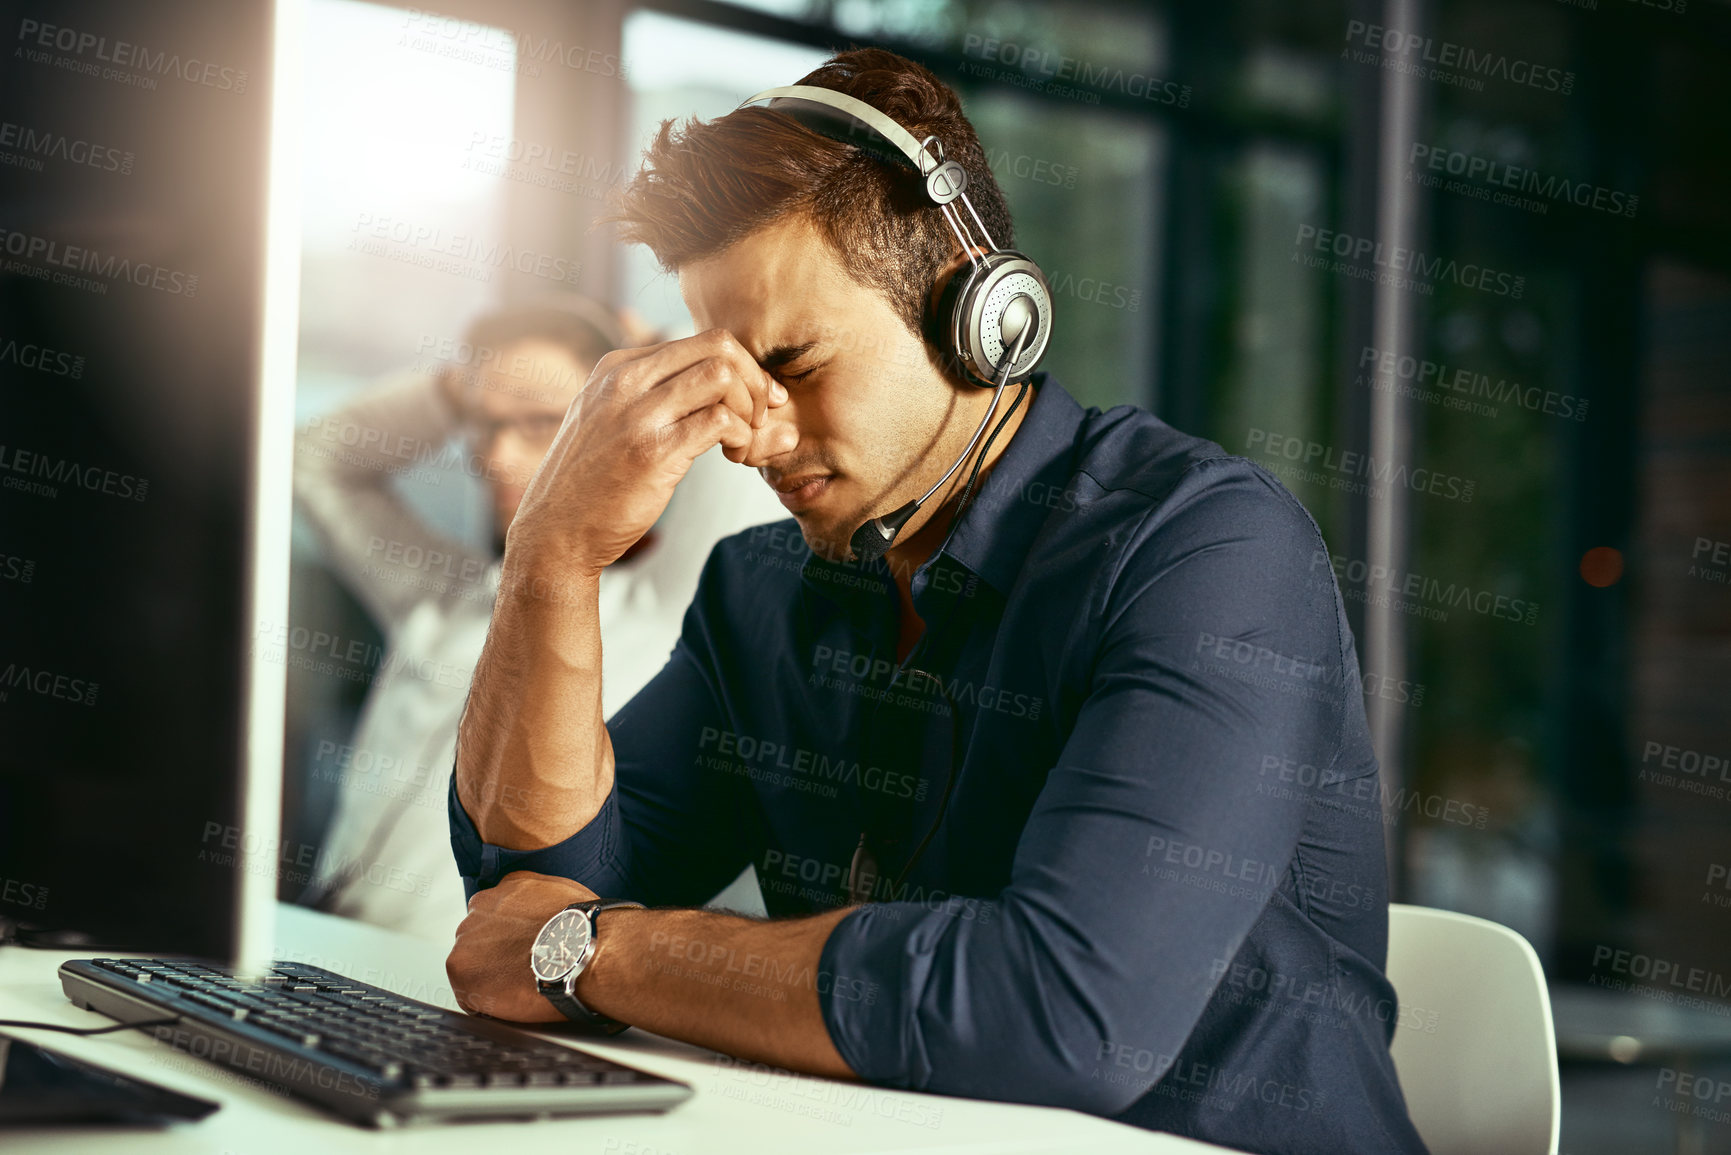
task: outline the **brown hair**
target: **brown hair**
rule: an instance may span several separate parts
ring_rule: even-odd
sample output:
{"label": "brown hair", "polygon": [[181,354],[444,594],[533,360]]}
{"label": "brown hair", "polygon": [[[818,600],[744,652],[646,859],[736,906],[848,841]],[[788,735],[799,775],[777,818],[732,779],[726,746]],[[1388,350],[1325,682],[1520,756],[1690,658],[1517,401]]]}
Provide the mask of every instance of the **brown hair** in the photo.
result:
{"label": "brown hair", "polygon": [[[851,275],[882,294],[914,334],[932,338],[927,322],[928,294],[939,271],[959,249],[958,241],[913,170],[816,132],[784,113],[753,105],[705,123],[690,118],[681,129],[666,119],[645,153],[644,164],[616,200],[617,210],[605,220],[622,222],[621,239],[647,245],[667,272],[716,254],[759,229],[799,212],[809,217]],[[943,143],[946,159],[958,161],[968,173],[970,198],[997,244],[1013,248],[1013,227],[1005,200],[956,93],[925,67],[883,49],[854,49],[837,54],[797,83],[829,88],[865,101],[900,123],[918,140],[934,133]],[[959,202],[957,207],[976,236],[978,231]]]}

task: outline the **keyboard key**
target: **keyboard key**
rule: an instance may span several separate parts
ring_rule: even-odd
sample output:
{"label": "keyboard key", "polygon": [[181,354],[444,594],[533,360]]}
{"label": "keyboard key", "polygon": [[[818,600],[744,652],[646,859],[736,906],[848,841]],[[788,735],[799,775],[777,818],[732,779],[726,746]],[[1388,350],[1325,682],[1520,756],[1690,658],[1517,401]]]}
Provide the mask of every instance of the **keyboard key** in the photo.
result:
{"label": "keyboard key", "polygon": [[594,1071],[574,1068],[566,1068],[557,1072],[562,1085],[590,1085],[599,1081],[602,1073]]}

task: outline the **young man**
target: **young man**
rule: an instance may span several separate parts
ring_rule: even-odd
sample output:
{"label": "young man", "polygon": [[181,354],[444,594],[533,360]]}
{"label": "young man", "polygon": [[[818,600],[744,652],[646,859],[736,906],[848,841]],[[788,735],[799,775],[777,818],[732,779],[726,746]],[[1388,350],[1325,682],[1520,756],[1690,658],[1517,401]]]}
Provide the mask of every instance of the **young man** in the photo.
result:
{"label": "young man", "polygon": [[[447,967],[464,1007],[510,1020],[628,1023],[754,1061],[934,1092],[1065,1106],[1260,1152],[1419,1152],[1388,1052],[1397,1003],[1384,974],[1386,902],[1382,820],[1353,647],[1334,582],[1309,576],[1321,539],[1305,511],[1264,471],[1131,407],[1085,411],[1043,373],[995,440],[982,443],[976,497],[956,516],[967,468],[920,508],[882,559],[851,561],[854,531],[937,484],[993,401],[935,353],[932,293],[966,258],[911,174],[769,108],[747,108],[676,133],[664,124],[624,202],[626,230],[676,273],[699,335],[603,358],[526,494],[506,552],[499,604],[463,718],[451,798],[452,843],[472,901]],[[607,568],[650,525],[689,461],[717,442],[779,492],[794,520],[724,539],[712,553],[670,662],[604,726],[594,588]],[[973,201],[998,244],[1012,244],[1012,222],[954,93],[921,67],[879,50],[845,52],[803,80],[869,103],[967,168]],[[689,909],[746,862],[756,865],[771,920]]]}
{"label": "young man", "polygon": [[[450,945],[465,911],[465,893],[451,870],[445,798],[468,681],[486,637],[506,534],[528,483],[596,361],[630,338],[618,317],[589,299],[565,296],[478,317],[464,337],[475,364],[393,375],[297,434],[296,497],[331,566],[383,630],[389,645],[352,737],[314,766],[336,780],[336,805],[303,903]],[[620,707],[664,665],[711,546],[728,534],[782,513],[754,477],[726,463],[719,449],[698,458],[661,523],[606,573],[600,591],[600,613],[608,641],[604,712]],[[427,525],[394,488],[394,476],[415,460],[440,456],[452,436],[462,437],[464,469],[486,486],[493,549],[471,550]]]}

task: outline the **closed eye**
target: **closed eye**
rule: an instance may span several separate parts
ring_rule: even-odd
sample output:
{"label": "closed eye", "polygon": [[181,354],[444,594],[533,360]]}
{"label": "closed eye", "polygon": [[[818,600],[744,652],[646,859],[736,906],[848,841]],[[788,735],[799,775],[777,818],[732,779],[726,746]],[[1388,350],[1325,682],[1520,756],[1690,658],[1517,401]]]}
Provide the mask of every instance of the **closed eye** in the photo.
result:
{"label": "closed eye", "polygon": [[788,367],[806,360],[818,346],[814,340],[798,344],[783,344],[765,352],[758,362],[762,368],[783,382],[798,383],[822,365],[814,366],[800,373],[788,373]]}
{"label": "closed eye", "polygon": [[778,368],[769,370],[771,376],[788,388],[798,387],[822,366],[815,366],[798,372],[790,372],[785,369]]}

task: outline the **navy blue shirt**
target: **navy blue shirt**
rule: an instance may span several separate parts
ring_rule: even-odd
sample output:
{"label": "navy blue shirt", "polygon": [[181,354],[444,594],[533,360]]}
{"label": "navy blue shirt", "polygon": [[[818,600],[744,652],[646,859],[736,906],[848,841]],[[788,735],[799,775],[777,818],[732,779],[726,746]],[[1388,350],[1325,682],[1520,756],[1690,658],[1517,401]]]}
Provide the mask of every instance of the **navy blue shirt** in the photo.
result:
{"label": "navy blue shirt", "polygon": [[451,788],[452,845],[469,895],[518,868],[571,877],[600,894],[669,906],[702,904],[751,863],[772,917],[846,905],[850,867],[863,830],[876,862],[870,897],[833,928],[814,979],[834,1046],[861,1078],[891,1087],[1068,1107],[1255,1152],[1387,1155],[1425,1150],[1409,1120],[1388,1049],[1394,1030],[1423,1026],[1385,979],[1387,903],[1381,798],[1354,649],[1326,548],[1311,517],[1267,471],[1130,406],[1085,410],[1042,373],[1028,414],[944,547],[912,574],[912,600],[927,629],[897,673],[897,603],[886,559],[841,565],[812,554],[792,519],[735,534],[715,545],[667,666],[608,723],[616,760],[616,784],[594,820],[562,843],[529,852],[483,844]]}

